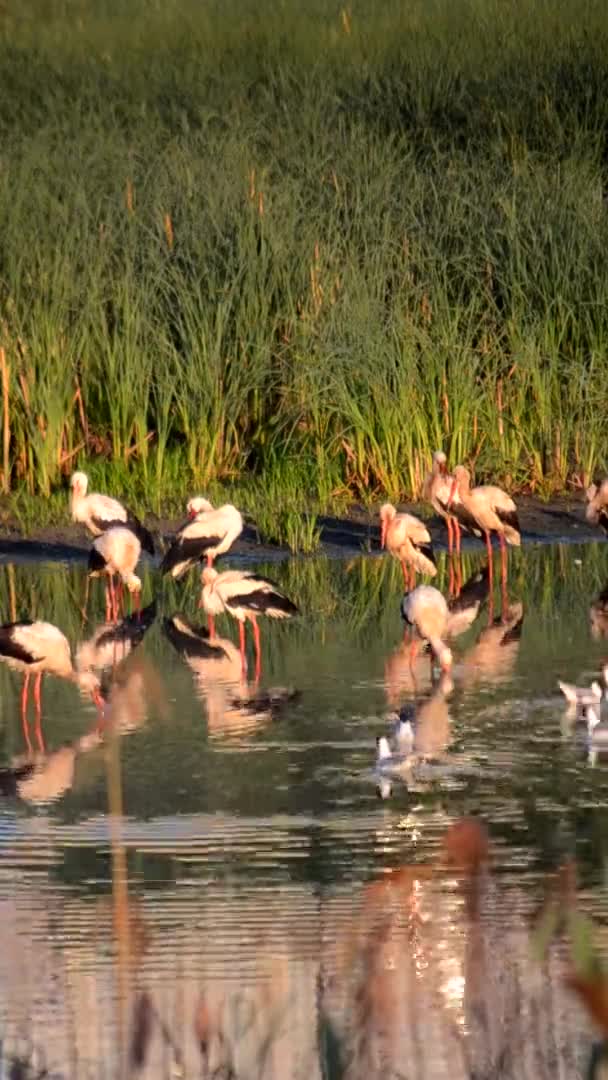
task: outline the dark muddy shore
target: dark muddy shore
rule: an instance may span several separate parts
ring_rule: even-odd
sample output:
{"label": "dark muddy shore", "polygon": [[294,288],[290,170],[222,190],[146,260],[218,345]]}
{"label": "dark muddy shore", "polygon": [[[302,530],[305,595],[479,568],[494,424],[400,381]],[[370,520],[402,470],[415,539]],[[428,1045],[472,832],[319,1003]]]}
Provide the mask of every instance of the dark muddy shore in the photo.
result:
{"label": "dark muddy shore", "polygon": [[[561,498],[546,504],[532,497],[517,498],[524,544],[561,542],[570,543],[603,540],[603,532],[585,522],[583,499],[579,496]],[[68,524],[39,530],[24,538],[17,527],[6,527],[0,539],[0,562],[49,561],[84,561],[88,556],[90,541],[82,526]],[[366,508],[354,505],[344,517],[321,516],[319,520],[322,529],[321,544],[317,553],[336,557],[379,552],[379,534],[377,508],[372,515]],[[288,548],[260,542],[254,527],[249,524],[229,555],[248,561],[266,561],[286,558],[291,554]],[[417,514],[428,521],[437,551],[445,550],[447,545],[446,529],[439,518],[428,515],[424,506],[403,503],[399,508]],[[150,520],[146,523],[160,539],[159,549],[163,550],[182,521]],[[463,537],[463,547],[469,550],[481,543],[473,538]]]}

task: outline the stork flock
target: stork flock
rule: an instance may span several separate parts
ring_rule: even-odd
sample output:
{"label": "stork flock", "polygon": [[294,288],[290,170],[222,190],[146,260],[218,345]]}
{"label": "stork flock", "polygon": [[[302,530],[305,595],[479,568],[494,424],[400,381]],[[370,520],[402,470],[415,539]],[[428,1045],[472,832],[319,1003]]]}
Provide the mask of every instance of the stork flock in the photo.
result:
{"label": "stork flock", "polygon": [[[401,563],[405,589],[400,613],[412,632],[411,659],[424,641],[444,673],[452,667],[452,654],[445,640],[452,606],[463,586],[460,562],[462,530],[484,539],[487,547],[489,614],[493,618],[493,561],[492,536],[496,534],[500,547],[503,614],[507,607],[508,546],[520,546],[521,535],[516,504],[506,492],[494,485],[471,486],[470,472],[461,464],[449,472],[445,453],[436,450],[424,487],[424,497],[447,524],[450,606],[440,591],[427,583],[416,586],[416,574],[433,578],[437,572],[430,533],[425,522],[386,503],[380,509],[380,545]],[[243,677],[247,677],[246,624],[251,623],[255,650],[255,682],[261,674],[260,616],[284,620],[299,613],[296,605],[274,582],[250,570],[216,571],[214,561],[228,552],[243,530],[243,517],[231,503],[217,508],[204,497],[194,497],[187,502],[187,518],[164,553],[159,572],[181,580],[192,568],[201,567],[200,605],[208,615],[208,639],[215,639],[215,617],[226,613],[237,620]],[[135,572],[143,552],[155,556],[154,536],[129,509],[112,496],[88,492],[88,477],[81,471],[71,477],[70,508],[73,521],[83,524],[93,538],[88,561],[89,577],[104,577],[106,585],[106,623],[116,623],[124,606],[124,589],[133,599],[136,619],[140,618],[141,580]],[[103,703],[99,678],[88,668],[73,663],[69,643],[61,631],[49,622],[23,620],[0,625],[0,658],[24,674],[21,707],[25,725],[30,679],[35,674],[34,694],[37,726],[40,722],[42,675],[47,673],[71,680],[102,709]],[[599,487],[587,490],[587,520],[608,530],[608,479]]]}

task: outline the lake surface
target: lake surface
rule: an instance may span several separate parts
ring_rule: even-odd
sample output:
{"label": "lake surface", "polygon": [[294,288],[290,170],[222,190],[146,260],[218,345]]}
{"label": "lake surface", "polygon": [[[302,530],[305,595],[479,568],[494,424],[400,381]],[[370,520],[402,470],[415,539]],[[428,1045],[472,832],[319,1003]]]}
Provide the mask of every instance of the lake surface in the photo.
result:
{"label": "lake surface", "polygon": [[[177,615],[199,623],[197,576],[182,584],[162,582],[152,567],[144,571],[144,606],[156,601],[156,615],[138,647],[104,673],[109,702],[101,735],[94,706],[72,685],[51,679],[43,681],[43,754],[30,727],[36,769],[26,775],[13,772],[28,762],[20,712],[20,676],[0,666],[0,764],[5,792],[0,803],[0,1076],[10,1076],[8,1061],[28,1063],[18,1075],[93,1076],[153,1076],[313,1077],[330,1076],[471,1076],[520,1076],[584,1076],[593,1033],[565,983],[565,958],[556,947],[542,972],[530,949],[529,926],[544,893],[547,874],[574,857],[581,905],[601,924],[607,920],[608,766],[594,761],[566,723],[556,679],[588,684],[608,657],[603,624],[591,606],[608,582],[608,544],[534,546],[511,555],[506,624],[488,625],[488,607],[454,643],[453,687],[432,686],[428,655],[410,665],[399,615],[401,569],[386,558],[296,560],[258,567],[279,582],[304,613],[290,624],[262,623],[263,668],[259,686],[243,681],[229,644],[223,661],[188,661],[176,648],[167,623]],[[87,599],[83,568],[50,564],[0,568],[2,617],[46,618],[64,630],[76,651],[105,622],[102,583],[93,582]],[[389,798],[379,800],[374,769],[376,737],[387,732],[387,713],[409,701],[416,705],[423,758],[406,783],[396,780]],[[473,920],[461,876],[441,871],[447,827],[465,815],[479,816],[489,831],[492,859],[483,879],[482,911]],[[216,623],[220,638],[238,644],[237,627],[227,616]],[[483,566],[482,553],[464,557],[464,579]],[[443,564],[438,584],[448,587]]]}

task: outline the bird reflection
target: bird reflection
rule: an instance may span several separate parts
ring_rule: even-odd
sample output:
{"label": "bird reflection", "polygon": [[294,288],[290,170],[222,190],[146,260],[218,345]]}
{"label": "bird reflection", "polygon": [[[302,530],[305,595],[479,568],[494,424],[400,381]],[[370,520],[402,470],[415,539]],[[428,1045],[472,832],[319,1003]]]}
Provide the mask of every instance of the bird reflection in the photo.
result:
{"label": "bird reflection", "polygon": [[298,697],[297,692],[289,688],[275,688],[260,692],[255,684],[249,685],[243,670],[241,653],[229,638],[211,637],[206,627],[192,623],[183,614],[177,613],[163,620],[163,631],[176,650],[192,670],[196,694],[206,705],[209,736],[233,737],[251,733],[265,727],[286,704]]}
{"label": "bird reflection", "polygon": [[154,601],[140,612],[127,616],[117,623],[106,622],[97,628],[91,637],[81,642],[76,649],[76,666],[79,671],[94,671],[101,675],[105,672],[114,671],[122,664],[141,643],[145,635],[155,621],[156,613],[156,602]]}
{"label": "bird reflection", "polygon": [[[424,766],[430,762],[445,765],[448,761],[447,751],[451,741],[451,721],[448,700],[454,689],[453,680],[449,672],[442,672],[431,694],[414,706],[409,702],[395,715],[389,715],[388,720],[392,725],[390,741],[386,737],[378,739],[378,754],[376,767],[378,794],[386,799],[392,792],[391,779],[398,778],[404,780],[409,788],[420,789],[420,784],[425,782]],[[427,780],[436,778],[433,773]]]}
{"label": "bird reflection", "polygon": [[448,602],[449,616],[448,614],[447,637],[451,640],[463,634],[474,624],[489,596],[489,572],[487,564],[471,575],[457,596],[451,598]]}
{"label": "bird reflection", "polygon": [[489,625],[482,630],[477,641],[462,658],[459,680],[465,688],[473,686],[480,682],[498,683],[508,680],[511,676],[518,655],[524,618],[523,604],[519,602],[509,606]]}
{"label": "bird reflection", "polygon": [[[406,695],[423,693],[433,688],[427,654],[423,651],[415,656],[412,663],[409,643],[403,640],[385,661],[384,680],[388,707],[396,708]],[[465,633],[475,622],[488,598],[489,592],[488,568],[487,564],[470,576],[457,597],[451,598],[448,602],[448,619],[446,633],[446,640],[451,641]]]}
{"label": "bird reflection", "polygon": [[17,756],[9,767],[0,770],[0,796],[9,797],[16,797],[31,805],[40,805],[57,800],[73,787],[76,760],[78,756],[95,749],[101,744],[103,737],[97,726],[94,730],[71,743],[63,746],[54,751],[28,756],[27,762]]}
{"label": "bird reflection", "polygon": [[589,611],[591,636],[596,640],[600,640],[608,638],[608,584],[591,603]]}

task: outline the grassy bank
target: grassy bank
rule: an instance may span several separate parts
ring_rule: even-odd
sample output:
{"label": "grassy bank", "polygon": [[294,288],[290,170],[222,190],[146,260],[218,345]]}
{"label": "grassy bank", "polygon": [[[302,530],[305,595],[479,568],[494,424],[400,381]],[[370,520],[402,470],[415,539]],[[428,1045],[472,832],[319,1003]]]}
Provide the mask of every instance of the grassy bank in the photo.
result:
{"label": "grassy bank", "polygon": [[133,0],[128,6],[107,0],[25,0],[0,11],[0,57],[5,83],[0,103],[0,272],[2,429],[0,486],[7,492],[51,495],[77,463],[140,507],[169,510],[194,489],[228,492],[287,514],[349,498],[416,497],[431,452],[437,445],[514,488],[548,494],[582,482],[607,464],[603,426],[608,404],[605,351],[608,338],[607,210],[604,196],[608,130],[608,14],[602,1],[458,0],[335,4],[229,0]]}

